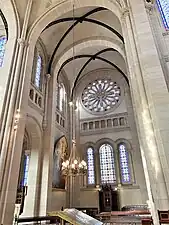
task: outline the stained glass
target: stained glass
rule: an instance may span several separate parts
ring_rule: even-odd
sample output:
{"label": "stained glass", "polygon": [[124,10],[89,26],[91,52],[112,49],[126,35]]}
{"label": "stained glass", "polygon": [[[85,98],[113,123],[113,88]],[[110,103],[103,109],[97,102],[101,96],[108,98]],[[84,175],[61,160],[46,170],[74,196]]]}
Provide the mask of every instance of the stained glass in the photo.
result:
{"label": "stained glass", "polygon": [[82,96],[82,102],[85,107],[86,108],[91,111],[94,112],[98,113],[99,112],[104,112],[108,111],[114,107],[119,101],[121,93],[120,88],[117,84],[118,83],[114,82],[110,79],[102,79],[100,80],[96,80],[91,83],[88,84],[83,91]]}
{"label": "stained glass", "polygon": [[25,155],[24,166],[24,173],[23,182],[23,186],[26,186],[28,183],[28,176],[29,162],[29,155]]}
{"label": "stained glass", "polygon": [[95,176],[94,161],[94,155],[93,148],[88,148],[87,151],[87,159],[88,175],[88,184],[95,184]]}
{"label": "stained glass", "polygon": [[7,39],[6,37],[1,37],[0,40],[0,67],[2,67],[5,53],[5,46]]}
{"label": "stained glass", "polygon": [[107,183],[111,184],[116,182],[116,176],[115,165],[114,154],[112,146],[108,144],[104,144],[100,147],[99,151],[100,159],[100,164],[101,182],[103,184]]}
{"label": "stained glass", "polygon": [[36,67],[35,79],[35,83],[36,87],[40,88],[41,84],[41,77],[42,63],[42,59],[40,55],[38,55]]}
{"label": "stained glass", "polygon": [[131,182],[131,178],[129,164],[129,155],[127,149],[126,151],[126,147],[125,144],[121,144],[119,145],[119,149],[120,165],[120,171],[121,175],[122,183],[129,183]]}
{"label": "stained glass", "polygon": [[59,107],[60,111],[62,111],[63,113],[64,109],[65,97],[65,90],[63,85],[61,85],[59,89],[60,94],[59,92],[59,99],[60,97],[59,102]]}
{"label": "stained glass", "polygon": [[166,30],[169,30],[169,0],[157,0],[157,4],[161,15],[164,26]]}

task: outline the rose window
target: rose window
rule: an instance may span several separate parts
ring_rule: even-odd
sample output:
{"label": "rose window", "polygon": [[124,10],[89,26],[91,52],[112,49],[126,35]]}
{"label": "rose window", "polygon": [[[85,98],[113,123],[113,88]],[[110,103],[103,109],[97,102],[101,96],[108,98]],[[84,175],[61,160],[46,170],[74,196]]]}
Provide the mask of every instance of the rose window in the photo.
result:
{"label": "rose window", "polygon": [[101,80],[96,80],[89,84],[84,90],[82,94],[82,102],[85,107],[86,108],[91,111],[94,112],[103,112],[107,111],[111,109],[119,102],[121,93],[120,88],[117,84],[117,83],[109,79],[103,80],[99,79]]}

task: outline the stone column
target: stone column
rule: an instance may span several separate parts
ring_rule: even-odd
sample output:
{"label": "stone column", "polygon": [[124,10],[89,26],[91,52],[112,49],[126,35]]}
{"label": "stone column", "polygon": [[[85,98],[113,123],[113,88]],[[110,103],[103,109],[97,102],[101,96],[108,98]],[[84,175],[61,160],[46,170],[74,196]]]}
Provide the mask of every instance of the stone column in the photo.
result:
{"label": "stone column", "polygon": [[43,126],[42,124],[44,131],[47,125],[47,116],[48,102],[48,97],[49,85],[49,81],[51,77],[50,74],[46,74],[46,78],[45,76],[46,80],[45,94],[44,101],[44,111]]}
{"label": "stone column", "polygon": [[[25,70],[24,65],[26,65],[27,57],[28,45],[25,45],[24,42],[20,42],[23,49],[24,47],[22,58],[18,58],[20,66],[21,67],[19,71],[19,77],[15,99],[11,99],[11,110],[8,116],[8,123],[10,120],[11,126],[6,128],[6,133],[8,129],[8,132],[6,142],[3,146],[1,154],[4,160],[0,165],[1,169],[1,175],[0,180],[1,178],[0,203],[1,201],[0,208],[0,223],[4,225],[13,223],[12,222],[15,205],[19,173],[21,156],[22,152],[22,147],[24,135],[26,115],[27,111],[28,97],[30,78],[29,76],[25,76],[26,74]],[[20,59],[23,62],[20,64]]]}
{"label": "stone column", "polygon": [[52,192],[52,181],[53,167],[52,169],[53,163],[53,158],[55,131],[55,116],[56,100],[55,96],[56,86],[56,79],[52,75],[51,79],[49,73],[47,76],[46,93],[46,97],[45,108],[46,112],[44,116],[43,131],[43,141],[42,145],[43,147],[42,151],[41,164],[41,170],[40,168],[41,173],[40,178],[41,176],[39,187],[40,185],[40,202],[39,215],[41,216],[45,216],[48,210],[49,211],[50,211]]}
{"label": "stone column", "polygon": [[[160,64],[157,52],[152,34],[143,1],[141,0],[130,0],[129,4],[131,4],[129,9],[124,9],[122,25],[124,35],[129,75],[130,84],[138,132],[141,151],[144,152],[147,164],[147,171],[144,166],[144,171],[148,176],[150,180],[151,188],[149,187],[147,179],[146,181],[149,197],[155,205],[156,209],[161,209],[165,210],[169,208],[168,195],[163,170],[163,165],[168,171],[168,166],[165,160],[165,148],[169,146],[163,138],[167,135],[169,130],[166,126],[169,117],[167,112],[169,105],[168,93],[163,73]],[[157,215],[154,215],[155,223],[158,224]]]}
{"label": "stone column", "polygon": [[141,193],[142,203],[143,204],[145,204],[148,196],[147,195],[147,191],[146,186],[144,173],[140,173],[140,171],[143,171],[143,166],[141,162],[141,156],[140,147],[139,143],[137,130],[136,128],[136,124],[134,119],[133,104],[132,106],[131,94],[128,86],[125,89],[125,100],[127,104],[128,119],[128,123],[130,127],[131,131],[132,139],[132,149],[130,149],[130,150],[132,154],[132,166],[131,164],[132,170],[132,179],[133,185],[139,185]]}

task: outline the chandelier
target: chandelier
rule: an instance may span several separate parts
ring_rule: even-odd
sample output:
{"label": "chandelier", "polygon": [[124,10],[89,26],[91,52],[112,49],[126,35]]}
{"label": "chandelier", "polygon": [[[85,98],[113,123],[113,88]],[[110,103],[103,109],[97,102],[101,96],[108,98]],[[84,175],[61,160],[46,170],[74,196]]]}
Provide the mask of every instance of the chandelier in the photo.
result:
{"label": "chandelier", "polygon": [[83,160],[81,161],[77,154],[76,143],[73,139],[72,143],[72,147],[70,157],[68,160],[64,161],[63,160],[62,167],[62,171],[63,175],[68,176],[84,175],[86,174],[87,168],[87,163]]}
{"label": "chandelier", "polygon": [[[71,107],[72,113],[72,146],[70,156],[68,160],[64,161],[63,160],[62,167],[62,174],[66,176],[72,176],[81,175],[85,175],[87,170],[87,164],[83,159],[81,162],[80,157],[78,157],[76,145],[75,138],[75,121],[76,121],[74,117],[76,113],[72,111],[76,110],[76,108],[72,100],[70,103],[69,101],[69,106]],[[73,41],[72,45],[73,55],[73,72],[75,75],[75,70],[74,61],[75,57],[74,40],[74,26],[73,29]],[[73,1],[73,25],[75,20],[74,5],[74,0]]]}

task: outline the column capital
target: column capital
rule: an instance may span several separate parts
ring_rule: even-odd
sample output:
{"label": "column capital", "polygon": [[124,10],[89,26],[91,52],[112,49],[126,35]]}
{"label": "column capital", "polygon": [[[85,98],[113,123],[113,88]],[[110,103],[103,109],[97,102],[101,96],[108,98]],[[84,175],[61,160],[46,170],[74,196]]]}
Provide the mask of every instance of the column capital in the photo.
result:
{"label": "column capital", "polygon": [[122,9],[121,18],[122,22],[124,22],[126,18],[130,13],[129,7],[126,7]]}
{"label": "column capital", "polygon": [[26,40],[22,38],[18,38],[17,41],[19,45],[23,47],[28,46],[28,42],[26,41],[24,41]]}
{"label": "column capital", "polygon": [[31,154],[31,150],[27,149],[28,150],[24,150],[26,156],[29,156]]}
{"label": "column capital", "polygon": [[50,74],[46,74],[46,78],[47,82],[50,80],[51,76]]}
{"label": "column capital", "polygon": [[165,61],[165,62],[169,62],[169,55],[164,55],[163,57]]}
{"label": "column capital", "polygon": [[42,123],[42,127],[43,131],[45,131],[47,127],[47,122],[46,118],[44,118]]}
{"label": "column capital", "polygon": [[154,2],[152,1],[150,2],[145,2],[145,6],[146,10],[149,15],[152,15],[152,11],[154,10]]}

